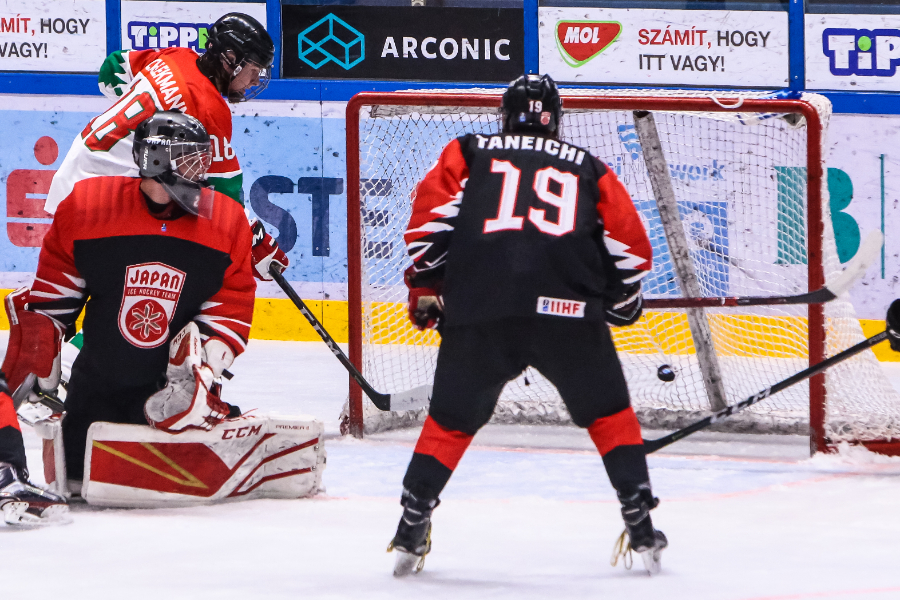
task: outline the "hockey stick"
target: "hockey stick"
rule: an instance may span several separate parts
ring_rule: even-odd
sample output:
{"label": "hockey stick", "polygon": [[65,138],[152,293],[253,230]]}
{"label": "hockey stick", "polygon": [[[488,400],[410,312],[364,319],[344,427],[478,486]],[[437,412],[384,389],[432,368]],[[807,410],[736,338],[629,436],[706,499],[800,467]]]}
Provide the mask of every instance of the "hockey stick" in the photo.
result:
{"label": "hockey stick", "polygon": [[725,307],[771,305],[815,304],[831,301],[850,289],[857,280],[864,275],[868,268],[880,254],[883,243],[883,235],[878,231],[873,231],[866,237],[855,256],[848,263],[842,272],[820,289],[802,294],[790,296],[756,297],[711,297],[667,299],[644,299],[644,307],[650,309],[680,308],[689,307]]}
{"label": "hockey stick", "polygon": [[380,393],[373,388],[348,358],[295,291],[273,264],[269,270],[270,274],[304,316],[363,391],[377,408],[382,411],[418,410],[426,407],[430,397],[431,386],[421,386],[405,392],[389,394]]}
{"label": "hockey stick", "polygon": [[686,427],[655,440],[643,440],[645,450],[647,454],[654,452],[709,426],[710,425],[759,402],[772,395],[822,372],[835,365],[854,356],[867,349],[872,347],[888,338],[888,331],[883,331],[835,355],[768,387],[744,400],[715,413]]}

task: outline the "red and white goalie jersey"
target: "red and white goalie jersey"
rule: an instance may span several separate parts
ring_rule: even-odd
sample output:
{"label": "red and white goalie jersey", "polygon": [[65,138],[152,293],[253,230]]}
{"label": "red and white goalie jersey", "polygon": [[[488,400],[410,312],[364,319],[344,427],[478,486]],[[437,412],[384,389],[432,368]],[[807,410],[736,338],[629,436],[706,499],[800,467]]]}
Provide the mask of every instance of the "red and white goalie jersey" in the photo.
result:
{"label": "red and white goalie jersey", "polygon": [[196,66],[198,54],[189,48],[171,48],[162,50],[126,51],[112,53],[101,67],[99,83],[102,92],[116,101],[109,110],[93,119],[76,138],[52,181],[45,207],[46,212],[55,213],[58,206],[71,192],[76,183],[90,177],[105,176],[138,177],[138,169],[132,155],[134,131],[139,124],[158,110],[178,110],[195,117],[204,125],[210,136],[213,163],[208,173],[209,181],[217,191],[240,202],[242,174],[235,151],[231,148],[232,127],[231,112],[226,102],[214,85]]}
{"label": "red and white goalie jersey", "polygon": [[202,338],[218,337],[238,356],[245,348],[251,324],[256,284],[251,272],[251,233],[240,205],[217,193],[211,220],[182,213],[176,218],[155,218],[140,190],[141,178],[95,177],[77,183],[70,195],[62,202],[42,246],[35,280],[29,295],[29,309],[55,319],[65,327],[71,327],[84,306],[84,345],[76,363],[83,370],[100,374],[113,387],[139,386],[154,382],[167,368],[170,339],[192,320],[198,324]]}

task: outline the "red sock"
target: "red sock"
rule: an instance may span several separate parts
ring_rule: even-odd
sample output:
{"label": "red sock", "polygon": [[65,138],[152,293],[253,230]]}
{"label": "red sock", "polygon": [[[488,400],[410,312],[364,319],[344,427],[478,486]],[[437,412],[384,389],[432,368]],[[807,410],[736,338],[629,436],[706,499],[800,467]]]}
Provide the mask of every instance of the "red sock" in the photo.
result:
{"label": "red sock", "polygon": [[415,449],[415,453],[433,456],[439,462],[452,471],[458,464],[474,436],[445,428],[435,422],[429,415],[426,420]]}
{"label": "red sock", "polygon": [[612,415],[598,419],[588,427],[588,433],[602,457],[619,446],[636,445],[643,445],[640,426],[632,407],[628,408]]}

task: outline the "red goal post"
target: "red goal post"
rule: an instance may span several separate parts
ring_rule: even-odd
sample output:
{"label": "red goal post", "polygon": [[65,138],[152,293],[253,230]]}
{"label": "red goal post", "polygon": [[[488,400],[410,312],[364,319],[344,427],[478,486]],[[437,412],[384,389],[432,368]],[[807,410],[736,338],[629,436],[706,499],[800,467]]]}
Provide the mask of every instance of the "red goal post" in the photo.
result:
{"label": "red goal post", "polygon": [[[368,365],[364,359],[365,327],[371,326],[365,314],[364,287],[370,286],[365,263],[373,252],[367,240],[368,224],[363,221],[367,212],[362,184],[372,174],[361,172],[363,154],[380,145],[417,144],[406,126],[374,133],[376,142],[360,139],[363,121],[372,121],[375,107],[394,107],[385,113],[385,121],[415,119],[419,114],[431,111],[443,116],[471,111],[473,115],[498,114],[500,103],[499,93],[439,92],[417,92],[361,93],[349,100],[346,113],[347,165],[347,220],[349,331],[349,359],[376,388],[383,392],[400,391],[378,387],[389,383],[378,381],[377,366]],[[805,225],[806,291],[819,289],[825,282],[823,263],[823,192],[824,188],[823,137],[828,115],[806,99],[765,98],[723,94],[717,97],[697,95],[655,95],[651,92],[605,91],[593,95],[583,91],[576,95],[563,91],[564,113],[600,113],[644,111],[674,115],[707,115],[716,123],[719,115],[730,119],[737,115],[760,121],[792,114],[805,128],[805,150],[797,150],[796,154],[805,154],[801,163],[790,168],[803,171],[805,190]],[[819,375],[809,380],[808,415],[812,449],[825,452],[833,441],[826,431],[826,375]],[[797,348],[807,353],[805,362],[813,365],[826,357],[826,333],[825,312],[822,305],[809,305],[806,316],[786,315],[782,319],[804,319],[807,324],[806,349]],[[361,435],[365,426],[364,398],[358,385],[351,380],[349,399],[350,428],[353,435]],[[700,306],[689,299],[674,300],[668,292],[665,306],[687,308]],[[394,183],[395,197],[409,201],[410,183],[400,190]],[[448,130],[447,137],[434,145],[441,147],[461,133]],[[389,156],[378,171],[401,166],[392,164]],[[758,390],[775,381],[759,381],[751,384]],[[391,322],[394,328],[404,327],[394,316]],[[654,295],[649,292],[647,305],[652,309]],[[562,138],[572,131],[564,122]],[[730,260],[737,265],[737,259],[712,257],[721,262]],[[425,170],[437,156],[429,156]],[[394,289],[393,303],[401,302]],[[404,347],[407,342],[383,345]],[[473,132],[481,123],[473,119]],[[602,161],[609,158],[594,151]],[[434,346],[435,340],[421,343]],[[398,207],[395,216],[404,214]],[[377,181],[395,181],[388,177]],[[752,190],[744,193],[752,199]],[[691,414],[681,416],[691,421]],[[717,341],[723,336],[712,334]],[[669,427],[678,424],[668,420]],[[875,444],[879,439],[866,440]]]}

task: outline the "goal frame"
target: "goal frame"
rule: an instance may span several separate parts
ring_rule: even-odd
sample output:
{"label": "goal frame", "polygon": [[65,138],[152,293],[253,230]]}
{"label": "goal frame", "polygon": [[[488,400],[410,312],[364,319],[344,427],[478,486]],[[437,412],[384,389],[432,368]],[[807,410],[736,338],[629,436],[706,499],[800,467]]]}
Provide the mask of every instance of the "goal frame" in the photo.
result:
{"label": "goal frame", "polygon": [[[597,96],[567,95],[561,90],[564,109],[629,110],[732,113],[738,111],[759,113],[798,114],[805,117],[807,125],[807,234],[808,282],[809,292],[825,285],[822,249],[824,227],[822,210],[823,190],[822,121],[818,112],[810,103],[799,99],[771,99],[727,97],[685,97],[610,95]],[[362,342],[362,198],[360,188],[360,114],[364,107],[377,105],[500,108],[500,94],[462,93],[361,92],[350,99],[346,111],[347,219],[349,360],[362,372],[363,367]],[[831,448],[825,434],[826,402],[825,373],[811,377],[809,384],[810,452],[827,452]],[[820,304],[809,304],[808,309],[809,365],[825,360],[825,328],[824,307]],[[363,437],[363,393],[358,384],[349,377],[349,432],[356,437]],[[864,442],[870,448],[883,453],[889,442]],[[679,303],[679,308],[701,307],[701,303],[685,299]]]}

